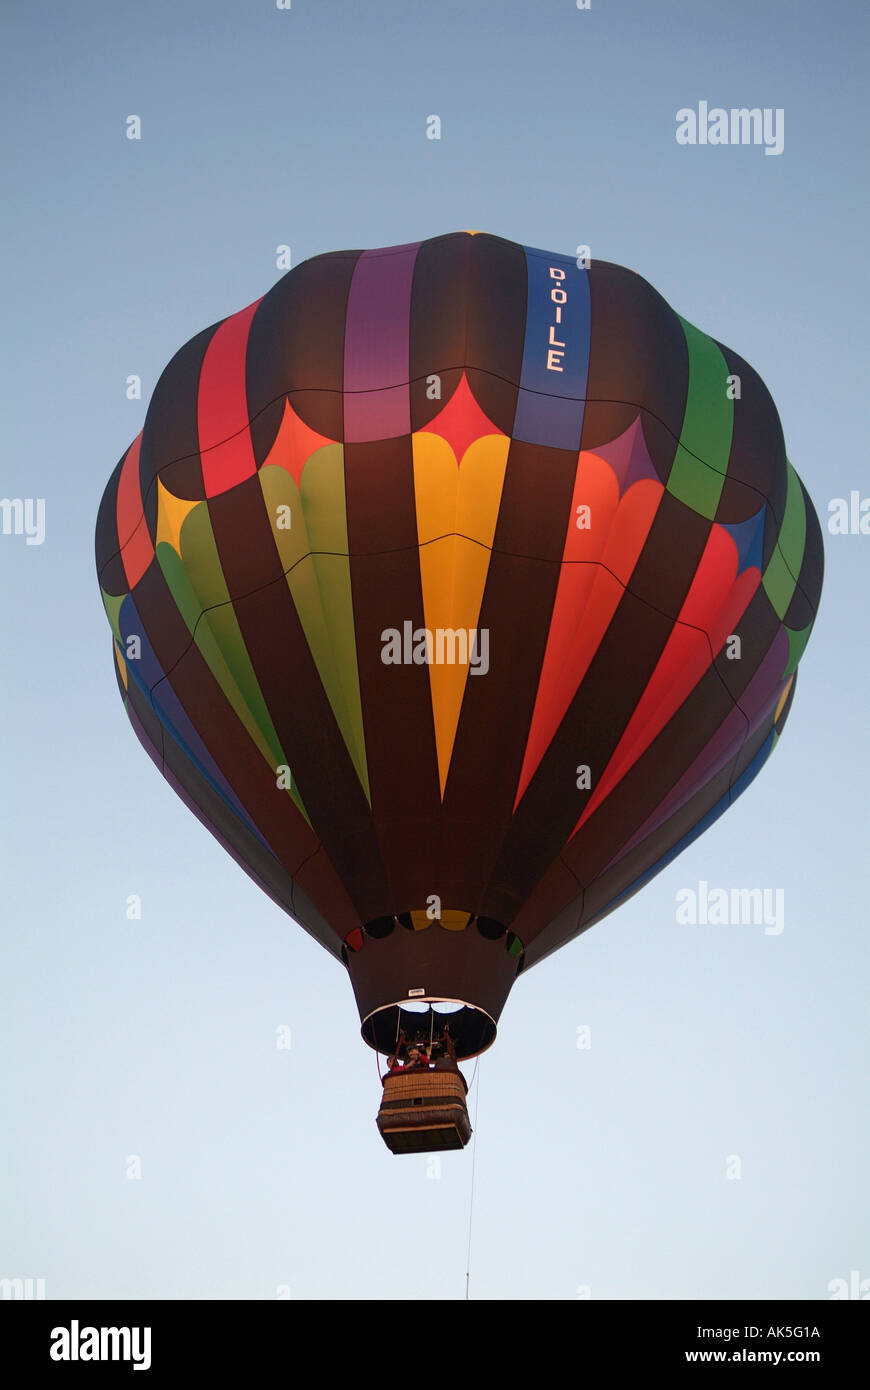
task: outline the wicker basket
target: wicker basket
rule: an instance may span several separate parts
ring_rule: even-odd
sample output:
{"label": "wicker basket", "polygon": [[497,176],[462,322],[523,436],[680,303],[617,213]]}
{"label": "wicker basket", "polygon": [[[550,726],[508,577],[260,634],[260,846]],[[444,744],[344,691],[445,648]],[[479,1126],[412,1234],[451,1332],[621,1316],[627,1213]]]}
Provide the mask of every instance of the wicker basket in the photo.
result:
{"label": "wicker basket", "polygon": [[383,1083],[383,1099],[377,1119],[378,1129],[392,1153],[419,1153],[463,1148],[472,1134],[465,1101],[466,1086],[464,1078],[458,1070],[448,1069],[427,1070],[420,1068],[385,1076]]}

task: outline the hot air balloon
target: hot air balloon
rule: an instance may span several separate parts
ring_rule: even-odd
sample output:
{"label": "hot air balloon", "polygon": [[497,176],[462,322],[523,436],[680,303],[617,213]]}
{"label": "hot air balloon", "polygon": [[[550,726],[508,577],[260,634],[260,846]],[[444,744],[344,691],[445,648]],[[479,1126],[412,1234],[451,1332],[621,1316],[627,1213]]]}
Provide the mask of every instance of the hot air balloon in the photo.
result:
{"label": "hot air balloon", "polygon": [[[96,531],[97,566],[121,694],[136,734],[170,785],[258,885],[348,969],[367,1044],[393,1059],[378,1126],[393,1151],[462,1145],[469,1137],[463,1090],[453,1064],[488,1048],[515,978],[611,912],[710,826],[753,780],[781,735],[820,595],[823,561],[819,520],[786,452],[776,407],[758,374],[740,356],[683,320],[639,274],[610,263],[585,264],[483,233],[459,232],[412,244],[318,255],[285,274],[263,298],[198,334],[173,357],[154,390],[142,431],[117,464],[103,496]],[[400,1067],[395,1054],[439,1036],[447,1020],[453,1055],[440,1066]]]}

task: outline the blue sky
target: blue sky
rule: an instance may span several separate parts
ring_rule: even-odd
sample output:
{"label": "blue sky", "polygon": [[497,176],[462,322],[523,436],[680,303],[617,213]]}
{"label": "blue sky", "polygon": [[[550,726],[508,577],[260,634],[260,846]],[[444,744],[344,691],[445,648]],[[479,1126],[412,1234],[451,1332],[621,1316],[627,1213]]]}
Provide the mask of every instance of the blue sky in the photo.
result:
{"label": "blue sky", "polygon": [[[344,971],[249,882],[162,782],[130,732],[115,690],[110,638],[92,569],[95,509],[111,469],[141,427],[148,396],[170,355],[196,332],[257,298],[276,280],[275,247],[290,244],[294,263],[329,249],[391,245],[470,227],[561,253],[589,243],[594,256],[638,269],[684,317],[748,358],[773,392],[790,453],[826,528],[826,583],[786,732],[772,759],[736,807],[625,907],[519,980],[471,1094],[478,1111],[471,1293],[476,1298],[636,1298],[827,1297],[830,1280],[870,1271],[864,1180],[867,1148],[867,857],[866,622],[870,537],[827,535],[830,499],[870,491],[866,445],[867,12],[850,2],[604,3],[582,13],[568,0],[348,4],[233,0],[5,7],[2,409],[2,496],[46,499],[45,543],[0,534],[3,613],[2,982],[4,1133],[0,1145],[0,1277],[45,1277],[47,1297],[274,1298],[463,1297],[472,1155],[392,1159],[374,1128],[379,1087]],[[675,894],[700,882],[785,890],[785,931],[677,924]],[[675,112],[699,103],[784,109],[784,150],[677,145]],[[142,375],[143,401],[125,399],[128,374]],[[142,896],[142,920],[126,920],[128,895]],[[141,116],[142,140],[124,138],[128,115]],[[442,117],[442,140],[425,139],[430,114]],[[140,1156],[142,1178],[127,1178],[128,1155]],[[290,1026],[291,1048],[275,1048],[280,1025]]]}

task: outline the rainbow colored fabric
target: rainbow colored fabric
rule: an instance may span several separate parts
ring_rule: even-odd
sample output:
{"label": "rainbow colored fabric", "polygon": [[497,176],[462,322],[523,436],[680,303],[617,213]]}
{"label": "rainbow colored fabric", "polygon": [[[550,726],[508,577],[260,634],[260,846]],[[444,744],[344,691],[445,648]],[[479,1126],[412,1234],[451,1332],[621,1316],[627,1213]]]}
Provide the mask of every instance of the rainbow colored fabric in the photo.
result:
{"label": "rainbow colored fabric", "polygon": [[[591,265],[480,233],[456,233],[409,245],[320,255],[289,272],[260,300],[192,338],[169,363],[153,394],[142,431],[115,468],[101,504],[95,546],[121,692],[134,730],[168,782],[267,893],[337,956],[365,949],[367,924],[394,918],[436,931],[504,923],[509,950],[529,965],[611,910],[710,825],[750,783],[774,747],[793,701],[796,668],[814,621],[822,580],[821,530],[805,489],[787,460],[777,411],[761,379],[743,359],[681,319],[637,273],[599,261]],[[488,651],[484,662],[407,659],[421,632],[462,634]],[[385,661],[386,632],[400,633],[402,660]],[[443,904],[440,924],[424,913],[432,894]]]}

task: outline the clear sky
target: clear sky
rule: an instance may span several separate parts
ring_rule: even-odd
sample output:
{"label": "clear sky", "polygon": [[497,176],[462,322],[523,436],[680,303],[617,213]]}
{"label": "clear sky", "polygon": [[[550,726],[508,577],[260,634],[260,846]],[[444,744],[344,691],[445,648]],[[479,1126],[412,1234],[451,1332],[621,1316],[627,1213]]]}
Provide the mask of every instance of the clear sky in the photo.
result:
{"label": "clear sky", "polygon": [[[0,1277],[44,1277],[47,1297],[298,1298],[463,1297],[472,1155],[390,1157],[373,1124],[380,1090],[344,970],[253,886],[156,774],[124,718],[92,559],[95,512],[110,470],[142,426],[146,401],[167,359],[196,332],[259,297],[277,279],[276,246],[290,244],[294,263],[326,250],[386,246],[471,227],[560,253],[588,243],[594,256],[636,268],[688,320],[742,354],[761,374],[779,407],[790,455],[823,518],[827,571],[821,606],[782,743],[736,807],[619,912],[519,979],[470,1098],[477,1115],[471,1293],[474,1298],[636,1298],[827,1297],[831,1280],[870,1273],[866,1188],[868,1136],[868,536],[827,534],[828,502],[856,490],[867,498],[867,9],[851,0],[597,1],[584,13],[570,0],[295,0],[287,12],[268,0],[90,0],[82,5],[5,0],[1,495],[46,500],[44,543],[2,534],[2,1095]],[[677,145],[675,112],[699,104],[783,108],[785,149]],[[785,890],[785,928],[679,925],[675,894],[699,883]],[[128,374],[142,375],[143,400],[125,399]],[[124,138],[128,115],[141,116],[142,140]],[[126,919],[128,895],[141,895],[142,920]],[[441,116],[442,140],[426,139],[428,115]],[[290,1050],[275,1047],[280,1025],[291,1028]]]}

